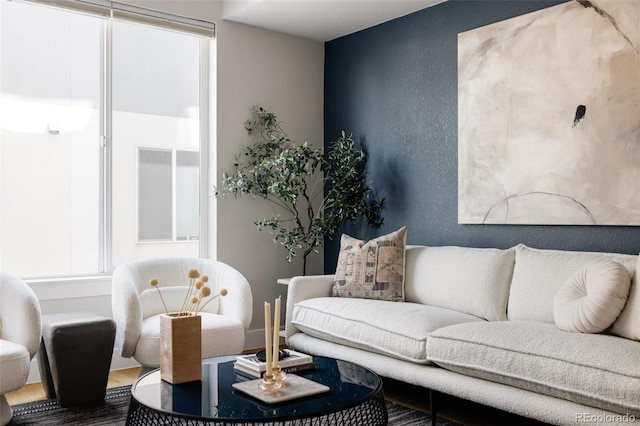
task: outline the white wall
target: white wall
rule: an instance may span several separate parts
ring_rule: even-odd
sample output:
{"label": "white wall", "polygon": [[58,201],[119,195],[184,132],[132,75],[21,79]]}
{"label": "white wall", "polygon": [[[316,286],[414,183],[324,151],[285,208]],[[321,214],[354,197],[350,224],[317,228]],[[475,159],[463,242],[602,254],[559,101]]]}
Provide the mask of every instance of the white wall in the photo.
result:
{"label": "white wall", "polygon": [[[214,21],[217,25],[217,35],[213,50],[217,69],[212,69],[212,116],[215,130],[211,135],[211,170],[211,186],[226,171],[230,171],[233,159],[247,141],[243,123],[248,117],[252,105],[261,105],[278,115],[290,137],[323,146],[323,79],[324,47],[322,43],[235,23],[221,21],[221,2],[169,0],[150,1],[130,0],[130,3],[192,17]],[[271,206],[260,200],[230,198],[211,200],[211,220],[209,241],[211,257],[227,263],[241,271],[251,283],[254,299],[254,315],[246,341],[246,348],[256,348],[262,344],[263,328],[263,301],[286,295],[286,287],[276,284],[277,278],[299,275],[302,271],[301,258],[292,264],[286,262],[284,248],[274,246],[271,235],[265,231],[258,232],[253,224],[254,219],[272,214]],[[92,283],[87,295],[87,282],[33,285],[41,300],[44,313],[86,310],[110,316],[111,310],[109,281]],[[323,253],[311,257],[307,270],[308,274],[321,273],[323,266]],[[111,368],[121,368],[133,363],[115,356]],[[37,378],[37,369],[33,368],[30,382]]]}
{"label": "white wall", "polygon": [[[231,172],[235,157],[248,140],[242,124],[248,116],[252,105],[261,105],[277,115],[290,137],[300,141],[307,140],[315,146],[323,146],[323,75],[324,47],[322,43],[235,23],[223,21],[218,23],[217,53],[217,158],[218,178],[226,171]],[[286,249],[274,245],[271,235],[266,231],[258,231],[253,223],[257,219],[273,214],[273,205],[263,200],[227,197],[217,200],[217,255],[219,260],[230,264],[242,272],[252,285],[254,300],[254,316],[250,331],[261,332],[264,326],[263,301],[271,301],[279,295],[286,296],[286,288],[276,283],[276,279],[302,274],[302,257],[290,264],[286,262]],[[310,256],[307,274],[321,273],[323,268],[323,254]]]}

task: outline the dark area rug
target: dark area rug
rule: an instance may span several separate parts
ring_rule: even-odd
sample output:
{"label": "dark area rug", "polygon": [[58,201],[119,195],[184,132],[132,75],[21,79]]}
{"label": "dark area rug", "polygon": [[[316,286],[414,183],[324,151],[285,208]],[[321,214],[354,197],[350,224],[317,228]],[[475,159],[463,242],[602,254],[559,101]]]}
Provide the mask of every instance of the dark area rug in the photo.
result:
{"label": "dark area rug", "polygon": [[[57,425],[76,426],[111,425],[124,425],[126,420],[130,397],[130,386],[107,389],[105,401],[98,404],[79,407],[61,408],[55,400],[45,400],[13,406],[13,418],[9,426],[27,425],[50,426]],[[390,426],[425,426],[430,424],[430,415],[387,401],[387,406]],[[454,426],[458,424],[438,418],[437,426]]]}
{"label": "dark area rug", "polygon": [[94,425],[125,425],[130,397],[130,386],[125,386],[108,389],[104,402],[92,405],[64,408],[59,405],[55,399],[51,399],[22,404],[13,406],[13,417],[10,426],[25,425],[40,425],[44,426],[63,425],[83,426]]}

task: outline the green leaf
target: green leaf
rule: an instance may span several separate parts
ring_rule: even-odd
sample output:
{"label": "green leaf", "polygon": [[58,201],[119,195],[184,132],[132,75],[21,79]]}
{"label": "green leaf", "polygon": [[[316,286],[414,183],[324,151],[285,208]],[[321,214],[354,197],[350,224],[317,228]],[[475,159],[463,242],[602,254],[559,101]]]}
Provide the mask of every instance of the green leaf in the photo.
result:
{"label": "green leaf", "polygon": [[[214,186],[214,197],[229,195],[250,195],[255,198],[262,198],[274,204],[278,213],[270,218],[258,220],[255,224],[258,230],[270,229],[275,244],[281,244],[287,251],[287,259],[290,263],[298,252],[302,252],[306,267],[306,257],[323,245],[325,238],[330,238],[342,223],[355,220],[361,215],[371,226],[380,227],[383,222],[384,199],[374,196],[371,183],[366,180],[367,154],[357,147],[351,135],[341,131],[341,137],[331,144],[327,155],[307,142],[298,143],[290,139],[280,125],[276,115],[259,106],[251,108],[251,117],[245,121],[244,126],[253,141],[246,145],[233,164],[233,173],[223,173],[220,186]],[[313,208],[318,196],[323,197],[319,210]]]}

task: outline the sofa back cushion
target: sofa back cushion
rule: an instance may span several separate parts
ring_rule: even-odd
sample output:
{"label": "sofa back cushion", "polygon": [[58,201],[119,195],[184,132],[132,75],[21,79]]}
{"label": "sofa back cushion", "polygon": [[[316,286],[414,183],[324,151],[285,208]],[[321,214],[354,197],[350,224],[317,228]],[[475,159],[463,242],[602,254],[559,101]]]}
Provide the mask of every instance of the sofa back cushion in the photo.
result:
{"label": "sofa back cushion", "polygon": [[635,268],[635,273],[632,277],[630,289],[626,304],[619,316],[614,323],[611,329],[612,333],[625,338],[640,341],[640,292],[638,274],[640,274],[640,256],[634,256],[637,258]]}
{"label": "sofa back cushion", "polygon": [[443,247],[419,246],[408,246],[406,251],[405,280],[405,293],[406,301],[425,304],[454,310],[491,321],[506,320],[506,308],[515,257],[514,249],[503,250],[490,248],[471,248],[447,246]]}
{"label": "sofa back cushion", "polygon": [[521,244],[515,247],[515,264],[509,298],[507,314],[509,320],[529,320],[550,323],[554,324],[553,305],[555,296],[558,290],[575,272],[589,264],[603,260],[608,260],[620,263],[628,269],[630,276],[634,276],[637,256],[613,253],[570,251],[537,249]]}

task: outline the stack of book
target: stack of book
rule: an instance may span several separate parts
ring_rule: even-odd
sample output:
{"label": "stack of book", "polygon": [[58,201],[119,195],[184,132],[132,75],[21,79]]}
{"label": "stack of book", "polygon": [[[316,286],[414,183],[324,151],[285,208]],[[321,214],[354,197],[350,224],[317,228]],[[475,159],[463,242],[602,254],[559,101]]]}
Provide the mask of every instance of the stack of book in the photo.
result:
{"label": "stack of book", "polygon": [[[291,350],[284,350],[288,355],[280,359],[278,362],[280,369],[288,373],[296,373],[315,369],[315,365],[311,356],[306,354]],[[261,378],[266,370],[266,362],[260,361],[255,353],[247,355],[239,355],[234,364],[234,370],[239,373],[252,377]]]}

